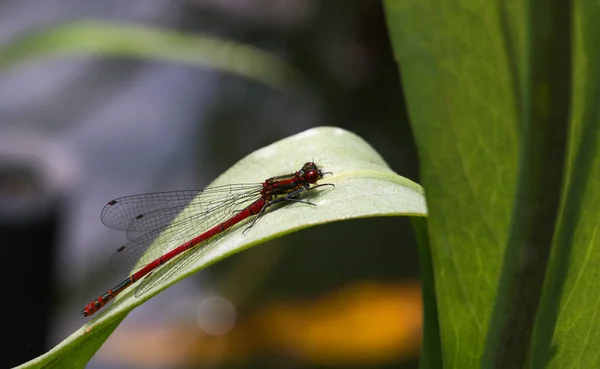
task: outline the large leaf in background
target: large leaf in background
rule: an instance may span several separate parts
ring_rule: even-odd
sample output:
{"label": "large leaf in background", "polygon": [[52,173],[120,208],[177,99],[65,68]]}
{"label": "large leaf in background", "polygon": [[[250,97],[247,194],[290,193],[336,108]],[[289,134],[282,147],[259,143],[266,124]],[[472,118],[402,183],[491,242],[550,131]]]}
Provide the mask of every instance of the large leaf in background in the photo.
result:
{"label": "large leaf in background", "polygon": [[[429,232],[433,258],[442,353],[424,351],[424,355],[442,355],[445,368],[476,368],[480,365],[509,227],[518,167],[517,156],[523,128],[519,122],[524,99],[521,95],[523,79],[528,77],[524,65],[524,2],[454,1],[388,1],[385,6],[395,55],[399,62],[412,125],[421,161],[421,172],[429,209]],[[597,20],[600,15],[600,4],[577,1],[574,20],[574,69],[572,118],[566,191],[544,292],[536,322],[530,365],[534,367],[600,367],[596,346],[600,338],[600,324],[596,312],[600,300],[598,267],[600,260],[599,236],[600,182],[599,115],[597,102],[600,97],[600,49],[595,37],[600,30]],[[507,12],[503,17],[500,11],[503,5]]]}
{"label": "large leaf in background", "polygon": [[[419,185],[392,172],[380,156],[365,142],[354,134],[338,128],[323,127],[309,130],[278,142],[252,153],[240,161],[211,184],[213,186],[231,183],[256,182],[272,176],[297,170],[304,162],[314,160],[327,171],[332,171],[333,175],[327,177],[323,182],[336,184],[335,188],[323,187],[309,197],[318,207],[301,204],[292,204],[266,213],[249,232],[242,234],[243,226],[234,229],[195,257],[191,263],[156,288],[149,291],[139,298],[134,297],[133,288],[127,290],[83,327],[48,353],[24,365],[23,367],[53,366],[58,363],[69,363],[69,367],[83,366],[129,311],[170,285],[227,256],[262,242],[309,226],[346,219],[376,216],[403,215],[425,216],[427,211],[422,190]],[[149,277],[154,278],[170,263]]]}
{"label": "large leaf in background", "polygon": [[4,45],[0,45],[0,71],[20,66],[28,62],[36,62],[52,57],[58,58],[90,56],[107,57],[134,58],[146,61],[176,62],[198,67],[208,67],[240,75],[280,89],[291,88],[301,82],[299,72],[274,55],[252,46],[212,37],[141,25],[95,20],[90,19],[41,29],[19,37]]}
{"label": "large leaf in background", "polygon": [[547,363],[547,368],[600,368],[600,357],[597,352],[600,339],[600,317],[598,313],[600,301],[600,226],[600,119],[600,45],[597,38],[600,33],[600,2],[576,1],[575,5],[574,28],[574,74],[572,102],[573,110],[569,154],[567,183],[561,216],[558,225],[553,247],[553,252],[539,315],[536,321],[531,367],[542,367]]}
{"label": "large leaf in background", "polygon": [[502,42],[495,6],[485,1],[427,1],[386,1],[386,11],[394,52],[401,67],[402,80],[420,160],[422,181],[427,191],[429,213],[429,233],[433,259],[442,350],[445,368],[476,368],[483,349],[510,219],[517,165],[517,148],[519,137],[511,83]]}

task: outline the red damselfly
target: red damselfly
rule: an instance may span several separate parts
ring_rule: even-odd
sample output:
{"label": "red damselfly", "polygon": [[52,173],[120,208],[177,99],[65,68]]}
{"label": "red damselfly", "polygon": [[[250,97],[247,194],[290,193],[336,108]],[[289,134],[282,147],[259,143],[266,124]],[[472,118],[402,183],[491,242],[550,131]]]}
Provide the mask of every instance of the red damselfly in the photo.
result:
{"label": "red damselfly", "polygon": [[[109,290],[87,305],[81,311],[82,316],[90,316],[100,309],[121,292],[162,265],[187,251],[203,249],[236,224],[254,215],[256,216],[244,232],[251,228],[270,206],[283,202],[297,202],[316,205],[299,197],[301,193],[323,186],[335,186],[331,184],[315,184],[327,174],[332,172],[322,172],[314,162],[306,162],[301,169],[293,173],[270,178],[261,183],[228,185],[209,188],[198,191],[181,191],[163,192],[122,197],[111,201],[103,208],[101,216],[102,222],[110,228],[125,231],[130,242],[117,250],[111,258],[110,265],[111,269],[121,271],[134,269],[135,264],[141,267],[116,286]],[[152,286],[148,285],[135,296],[140,295]],[[196,231],[196,236],[189,237],[192,230]],[[158,240],[151,250],[149,246]],[[161,281],[157,279],[152,285]]]}

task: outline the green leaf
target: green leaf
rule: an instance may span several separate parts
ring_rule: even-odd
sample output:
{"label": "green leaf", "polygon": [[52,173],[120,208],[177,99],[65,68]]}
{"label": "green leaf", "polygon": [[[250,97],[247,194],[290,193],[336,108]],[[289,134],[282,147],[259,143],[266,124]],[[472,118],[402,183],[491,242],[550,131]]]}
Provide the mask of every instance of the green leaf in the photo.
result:
{"label": "green leaf", "polygon": [[[600,340],[600,321],[598,317],[600,245],[598,213],[600,206],[600,114],[600,48],[597,40],[600,5],[593,2],[575,2],[572,30],[572,92],[551,80],[568,74],[571,68],[557,64],[568,51],[549,56],[541,53],[531,59],[535,65],[528,67],[529,59],[525,49],[537,54],[546,45],[564,44],[555,37],[549,43],[529,45],[525,38],[529,28],[525,10],[529,3],[512,1],[389,1],[385,3],[393,49],[399,62],[412,125],[421,162],[422,181],[427,191],[429,240],[432,254],[441,344],[441,353],[431,344],[423,354],[429,358],[442,356],[444,369],[490,367],[491,362],[482,361],[486,339],[492,343],[506,327],[510,333],[529,331],[534,321],[532,341],[523,336],[529,368],[600,367],[597,345]],[[532,230],[547,239],[554,235],[550,259],[543,281],[543,294],[537,306],[534,294],[522,296],[522,306],[503,293],[504,308],[514,310],[495,323],[488,338],[488,331],[510,227],[519,228],[519,218],[512,216],[539,209],[543,217],[553,216],[552,206],[543,209],[543,199],[559,196],[560,179],[540,181],[540,168],[560,173],[560,152],[534,142],[558,126],[553,123],[545,127],[538,125],[527,136],[529,108],[534,108],[534,119],[564,119],[564,111],[557,113],[570,98],[572,102],[568,142],[567,168],[558,223]],[[508,268],[502,272],[510,275],[522,263],[533,258],[543,266],[543,255],[522,254],[538,244],[517,245],[514,237],[506,261]],[[532,285],[528,277],[521,286],[515,279],[508,289],[536,292],[542,287],[538,278]],[[542,37],[569,26],[567,21],[542,24]],[[539,3],[542,9],[531,15],[542,22],[552,18],[550,5]],[[515,183],[537,189],[515,201]],[[522,173],[517,172],[519,160],[530,160]],[[532,214],[526,214],[527,221],[539,226]],[[544,106],[549,96],[562,97]],[[547,73],[548,80],[534,76],[538,72]],[[568,37],[569,28],[558,37]],[[533,306],[535,317],[527,312]],[[517,354],[509,349],[505,356]],[[557,68],[551,74],[546,68]]]}
{"label": "green leaf", "polygon": [[[198,254],[188,266],[171,276],[162,284],[138,298],[134,298],[135,287],[130,288],[117,297],[113,303],[105,308],[79,330],[46,354],[24,365],[23,367],[39,367],[57,362],[84,363],[88,360],[128,312],[169,286],[207,266],[230,255],[273,238],[311,226],[346,219],[365,217],[399,215],[425,216],[427,211],[422,189],[419,185],[392,172],[381,157],[365,142],[354,134],[338,128],[323,127],[309,130],[285,139],[252,153],[240,161],[211,184],[213,186],[231,183],[260,182],[271,176],[292,172],[300,168],[305,162],[313,160],[326,171],[330,171],[334,174],[326,177],[322,182],[335,184],[336,188],[324,187],[306,195],[317,207],[299,203],[294,203],[266,213],[249,232],[243,233],[244,225],[239,225]],[[179,259],[175,259],[173,263],[167,263],[160,271],[176,264]],[[156,278],[158,273],[154,273],[148,278]]]}
{"label": "green leaf", "polygon": [[[480,364],[484,368],[522,368],[528,360],[536,315],[539,307],[557,220],[566,159],[567,136],[570,118],[571,92],[571,30],[572,4],[568,1],[557,1],[531,0],[529,4],[529,14],[523,78],[523,104],[521,146],[517,189],[509,236],[503,258],[502,269],[487,337],[486,348]],[[553,320],[545,322],[551,325],[556,324]]]}
{"label": "green leaf", "polygon": [[575,2],[574,51],[573,111],[569,142],[569,161],[561,216],[558,223],[544,293],[536,322],[531,360],[531,368],[600,368],[600,357],[597,352],[600,339],[600,319],[598,315],[600,275],[599,271],[600,259],[600,104],[600,46],[597,38],[600,31],[600,4],[591,2]]}
{"label": "green leaf", "polygon": [[422,182],[427,191],[429,239],[433,261],[442,353],[424,351],[422,355],[443,357],[445,369],[462,369],[478,367],[483,350],[509,225],[513,198],[519,138],[518,116],[515,108],[512,82],[506,60],[496,7],[484,0],[465,1],[390,1],[384,2],[394,53],[399,63],[411,123],[420,159]]}
{"label": "green leaf", "polygon": [[91,20],[63,24],[32,32],[5,45],[0,45],[0,72],[30,62],[38,62],[42,59],[91,56],[130,58],[180,63],[198,67],[208,67],[230,72],[281,89],[290,88],[301,82],[300,73],[280,59],[255,47],[217,38],[175,31],[164,28],[122,23],[113,23]]}

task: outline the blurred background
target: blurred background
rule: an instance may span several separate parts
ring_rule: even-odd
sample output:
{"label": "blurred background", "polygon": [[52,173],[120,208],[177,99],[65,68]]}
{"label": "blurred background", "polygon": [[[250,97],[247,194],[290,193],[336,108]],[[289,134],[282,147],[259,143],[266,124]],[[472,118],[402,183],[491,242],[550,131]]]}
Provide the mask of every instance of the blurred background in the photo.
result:
{"label": "blurred background", "polygon": [[[109,272],[108,259],[126,237],[101,225],[99,213],[106,202],[118,196],[155,191],[201,188],[247,154],[273,142],[315,126],[338,126],[357,133],[373,146],[397,173],[418,182],[418,168],[396,65],[391,51],[381,1],[351,0],[135,0],[131,1],[53,0],[0,0],[0,241],[3,246],[3,313],[9,345],[2,359],[11,367],[43,354],[88,321],[79,315],[80,308],[125,277]],[[130,313],[87,366],[96,368],[417,368],[421,335],[421,306],[416,245],[408,218],[392,217],[348,221],[307,229],[241,252],[175,285]],[[182,36],[188,40],[220,38],[225,67],[169,61],[174,46],[207,58],[214,56],[214,45],[168,43],[165,47],[138,34],[137,42],[127,43],[128,27],[120,33],[103,32],[103,27],[114,30],[116,26],[144,26],[146,30]],[[154,56],[121,56],[103,52],[71,54],[64,45],[88,43],[134,50],[150,49]],[[276,61],[272,64],[227,42],[244,44]]]}

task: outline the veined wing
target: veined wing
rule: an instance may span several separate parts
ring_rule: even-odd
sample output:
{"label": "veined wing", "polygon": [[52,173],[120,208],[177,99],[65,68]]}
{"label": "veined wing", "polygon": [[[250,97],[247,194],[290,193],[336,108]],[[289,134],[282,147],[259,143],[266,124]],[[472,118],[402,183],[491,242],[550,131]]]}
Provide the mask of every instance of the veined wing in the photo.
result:
{"label": "veined wing", "polygon": [[[246,196],[259,196],[263,184],[257,183],[251,184],[241,184],[221,186],[198,190],[172,191],[142,194],[118,198],[111,201],[102,209],[101,220],[107,227],[128,232],[128,238],[133,240],[139,236],[139,232],[163,229],[169,224],[181,213],[186,209],[190,215],[206,214],[219,207],[226,201],[235,201]],[[184,217],[180,217],[180,221],[184,221]]]}
{"label": "veined wing", "polygon": [[[128,237],[131,241],[117,250],[110,259],[110,270],[119,271],[131,270],[136,264],[140,267],[156,259],[180,245],[201,234],[220,223],[228,219],[260,197],[261,184],[245,185],[225,186],[219,187],[219,191],[202,192],[198,191],[182,191],[131,196],[119,199],[112,206],[118,206],[117,210],[122,209],[125,215],[120,215],[112,209],[107,222],[125,229]],[[152,206],[142,204],[149,195],[151,200],[158,198]],[[134,217],[138,210],[145,210]],[[103,223],[105,216],[106,206],[103,212]],[[123,227],[125,223],[129,223],[127,227]],[[154,242],[154,248],[149,248]],[[198,195],[193,197],[194,192]],[[188,200],[186,205],[186,196]]]}

